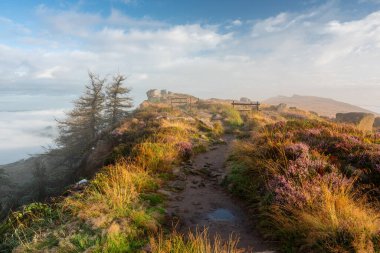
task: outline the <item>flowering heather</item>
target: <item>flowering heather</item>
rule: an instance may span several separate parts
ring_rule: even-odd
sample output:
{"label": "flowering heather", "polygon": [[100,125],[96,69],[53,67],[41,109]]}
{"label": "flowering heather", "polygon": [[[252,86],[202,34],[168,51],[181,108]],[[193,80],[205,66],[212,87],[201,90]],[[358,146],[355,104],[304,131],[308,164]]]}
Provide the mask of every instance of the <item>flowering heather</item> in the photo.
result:
{"label": "flowering heather", "polygon": [[306,129],[305,132],[306,135],[311,137],[318,136],[321,134],[321,129],[313,128],[311,129]]}
{"label": "flowering heather", "polygon": [[189,142],[181,142],[177,144],[177,145],[179,152],[184,159],[190,159],[192,155],[192,144]]}
{"label": "flowering heather", "polygon": [[[304,205],[308,199],[319,191],[318,185],[323,181],[326,182],[338,182],[336,174],[330,175],[328,168],[333,168],[333,166],[328,164],[327,162],[321,159],[311,159],[308,153],[305,153],[304,155],[295,160],[290,160],[288,165],[285,169],[283,175],[274,175],[273,178],[269,180],[269,190],[272,191],[275,197],[275,202],[279,204],[289,203],[291,205],[300,207]],[[333,183],[332,186],[338,186],[338,184]]]}
{"label": "flowering heather", "polygon": [[285,173],[288,176],[294,178],[304,178],[311,177],[317,175],[322,175],[326,173],[326,172],[330,172],[334,170],[334,166],[321,159],[312,159],[307,156],[308,157],[302,157],[294,161],[289,161],[289,165]]}
{"label": "flowering heather", "polygon": [[283,131],[285,129],[286,123],[287,122],[282,121],[278,121],[280,122],[277,122],[274,124],[267,126],[268,130],[275,132],[278,131]]}
{"label": "flowering heather", "polygon": [[302,207],[306,202],[306,198],[302,191],[301,187],[294,184],[295,183],[291,180],[282,175],[275,175],[269,182],[269,189],[273,190],[274,196],[274,202],[277,204],[281,205],[290,204],[293,206]]}
{"label": "flowering heather", "polygon": [[288,158],[288,159],[295,160],[299,158],[303,158],[308,156],[309,148],[309,147],[307,144],[303,143],[293,143],[295,144],[290,144],[286,146],[285,147],[285,152]]}
{"label": "flowering heather", "polygon": [[327,183],[330,187],[332,189],[338,189],[342,187],[342,186],[346,186],[352,183],[352,180],[349,179],[340,174],[333,172],[334,173],[330,173],[323,175],[325,176],[320,176],[320,181]]}
{"label": "flowering heather", "polygon": [[115,137],[119,137],[123,135],[123,134],[122,130],[118,129],[116,129],[111,132],[111,136]]}
{"label": "flowering heather", "polygon": [[[236,145],[233,159],[237,160],[237,165],[231,178],[232,183],[239,184],[239,194],[247,198],[248,203],[257,203],[257,209],[264,218],[263,228],[271,234],[275,233],[281,241],[286,252],[290,249],[295,252],[378,252],[380,245],[378,201],[380,181],[380,145],[376,144],[361,132],[351,127],[314,120],[294,120],[265,126],[261,131],[248,141],[241,141]],[[369,194],[363,197],[359,194],[363,192]]]}
{"label": "flowering heather", "polygon": [[347,186],[353,182],[349,179],[348,179],[340,174],[334,172],[323,175],[319,175],[305,179],[300,183],[296,183],[293,179],[283,175],[276,175],[268,182],[269,190],[273,193],[274,197],[274,203],[281,205],[289,205],[300,208],[304,207],[307,202],[312,198],[317,199],[321,191],[321,185],[328,185],[332,191],[338,191],[342,187]]}

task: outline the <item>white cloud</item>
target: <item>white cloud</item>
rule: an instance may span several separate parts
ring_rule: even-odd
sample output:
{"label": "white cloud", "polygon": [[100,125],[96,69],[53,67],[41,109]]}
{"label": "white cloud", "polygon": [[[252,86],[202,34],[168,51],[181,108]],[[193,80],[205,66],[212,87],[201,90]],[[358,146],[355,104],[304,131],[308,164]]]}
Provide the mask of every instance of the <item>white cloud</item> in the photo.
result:
{"label": "white cloud", "polygon": [[0,15],[0,27],[2,28],[3,32],[6,30],[8,30],[8,32],[24,34],[28,34],[31,32],[28,28],[21,24],[19,24],[8,18],[2,17]]}
{"label": "white cloud", "polygon": [[380,12],[375,12],[362,19],[348,22],[330,21],[332,22],[327,23],[325,33],[331,36],[330,40],[319,59],[317,63],[324,64],[337,60],[347,60],[347,58],[352,57],[359,59],[365,56],[367,61],[371,59],[373,54],[379,54],[380,48]]}
{"label": "white cloud", "polygon": [[[113,8],[107,17],[92,13],[82,13],[75,10],[67,11],[51,10],[41,5],[36,11],[41,23],[41,29],[32,31],[23,41],[34,42],[28,48],[16,47],[9,44],[0,45],[0,90],[28,92],[34,91],[76,93],[80,92],[87,79],[87,70],[95,71],[105,75],[119,71],[131,76],[128,84],[143,94],[145,90],[154,87],[186,90],[190,86],[189,92],[202,96],[208,89],[215,96],[237,96],[250,94],[257,99],[282,93],[286,95],[296,93],[326,95],[351,102],[362,103],[344,89],[349,85],[362,92],[363,85],[375,86],[379,84],[380,74],[376,68],[380,50],[379,13],[375,12],[365,17],[347,21],[341,21],[339,10],[335,5],[328,4],[302,13],[283,13],[261,20],[252,21],[237,19],[229,22],[228,32],[222,31],[221,26],[193,23],[181,25],[174,25],[148,18],[134,19]],[[372,92],[367,99],[376,104],[378,93]],[[333,87],[343,87],[338,93]]]}
{"label": "white cloud", "polygon": [[286,13],[281,13],[274,17],[271,17],[256,23],[253,28],[253,36],[258,36],[264,32],[277,32],[287,28],[291,23],[290,21],[289,23],[289,15]]}
{"label": "white cloud", "polygon": [[54,67],[46,69],[36,73],[36,78],[47,79],[52,79],[56,78],[56,74],[61,71],[62,73],[66,68],[59,66],[54,66]]}
{"label": "white cloud", "polygon": [[54,117],[63,117],[63,110],[45,110],[43,111],[37,111],[5,112],[0,112],[0,150],[14,149],[28,147],[39,147],[43,145],[51,144],[52,140],[50,136],[48,136],[49,133],[54,134],[53,128],[50,132],[46,127],[55,127],[56,123]]}
{"label": "white cloud", "polygon": [[231,23],[232,25],[237,26],[241,26],[243,24],[241,20],[237,19],[235,21],[234,19]]}

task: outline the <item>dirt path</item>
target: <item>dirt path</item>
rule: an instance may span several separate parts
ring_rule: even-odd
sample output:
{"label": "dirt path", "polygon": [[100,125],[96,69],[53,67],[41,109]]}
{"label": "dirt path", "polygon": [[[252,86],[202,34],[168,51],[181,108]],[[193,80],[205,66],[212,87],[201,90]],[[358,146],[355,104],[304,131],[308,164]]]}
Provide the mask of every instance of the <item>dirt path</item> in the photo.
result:
{"label": "dirt path", "polygon": [[226,241],[232,232],[240,238],[239,247],[246,248],[249,253],[251,248],[255,252],[274,252],[258,235],[254,230],[248,218],[237,201],[232,198],[223,188],[220,183],[225,173],[224,164],[228,156],[233,136],[228,135],[224,137],[226,144],[219,144],[213,147],[207,152],[199,155],[195,158],[193,163],[186,164],[180,169],[174,172],[181,179],[171,183],[170,186],[178,191],[177,193],[171,193],[169,197],[168,212],[174,217],[178,218],[179,222],[177,229],[181,232],[186,233],[189,229],[194,230],[198,228],[208,227],[211,237],[217,233]]}

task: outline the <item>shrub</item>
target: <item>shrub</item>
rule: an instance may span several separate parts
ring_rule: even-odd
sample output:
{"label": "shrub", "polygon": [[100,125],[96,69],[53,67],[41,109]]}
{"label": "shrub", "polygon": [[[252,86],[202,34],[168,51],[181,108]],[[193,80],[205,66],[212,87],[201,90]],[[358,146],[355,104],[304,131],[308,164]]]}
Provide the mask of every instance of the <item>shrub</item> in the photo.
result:
{"label": "shrub", "polygon": [[[280,240],[284,251],[297,252],[378,252],[379,246],[380,216],[378,202],[366,197],[362,189],[378,197],[379,175],[379,165],[378,147],[366,141],[361,132],[353,128],[325,122],[302,120],[295,120],[286,122],[280,122],[262,127],[248,140],[241,140],[235,144],[231,158],[233,164],[231,173],[228,177],[229,188],[250,203],[255,217],[260,217],[260,226],[268,236],[274,236]],[[347,166],[354,166],[363,173],[348,173]]]}
{"label": "shrub", "polygon": [[221,122],[219,121],[218,121],[214,123],[213,126],[213,131],[214,135],[218,137],[219,136],[221,136],[224,132],[224,128]]}
{"label": "shrub", "polygon": [[189,142],[181,142],[177,144],[178,150],[182,159],[187,160],[189,160],[191,157],[193,153],[192,152],[192,144]]}
{"label": "shrub", "polygon": [[232,127],[237,127],[242,126],[244,122],[243,121],[241,117],[239,112],[233,108],[228,106],[225,106],[223,110],[223,115],[227,124]]}

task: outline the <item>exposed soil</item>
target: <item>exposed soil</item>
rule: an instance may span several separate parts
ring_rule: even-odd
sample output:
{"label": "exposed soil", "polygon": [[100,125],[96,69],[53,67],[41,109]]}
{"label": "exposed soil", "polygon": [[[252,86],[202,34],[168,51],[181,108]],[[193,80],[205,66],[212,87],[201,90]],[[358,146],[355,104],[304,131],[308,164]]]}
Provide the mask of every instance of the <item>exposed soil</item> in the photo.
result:
{"label": "exposed soil", "polygon": [[193,162],[185,165],[181,168],[175,171],[175,173],[179,179],[170,184],[172,191],[162,191],[169,197],[168,206],[168,212],[174,220],[178,219],[177,231],[184,233],[199,228],[207,227],[211,237],[218,233],[223,240],[228,240],[231,234],[235,234],[240,238],[238,247],[247,249],[246,252],[274,252],[273,247],[264,242],[260,237],[252,224],[243,210],[241,203],[226,192],[220,184],[223,178],[226,173],[226,169],[224,165],[229,153],[234,136],[228,135],[224,137],[225,144],[219,144],[211,147],[209,151],[198,155]]}

